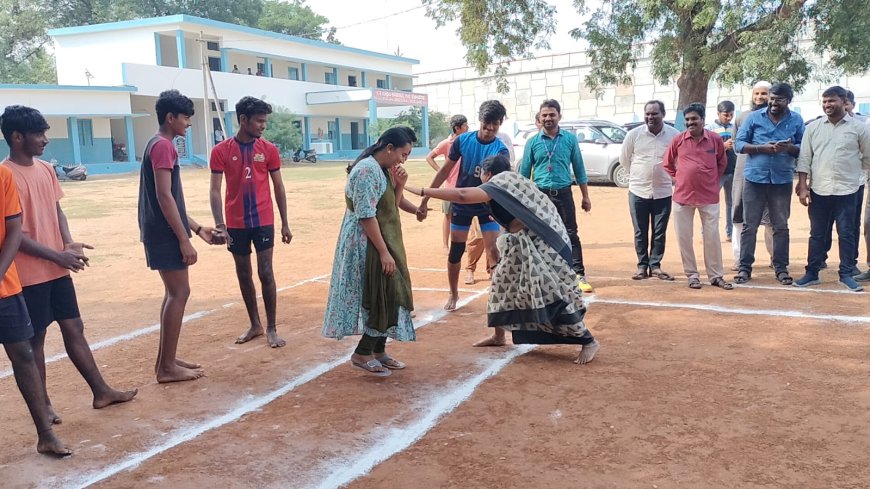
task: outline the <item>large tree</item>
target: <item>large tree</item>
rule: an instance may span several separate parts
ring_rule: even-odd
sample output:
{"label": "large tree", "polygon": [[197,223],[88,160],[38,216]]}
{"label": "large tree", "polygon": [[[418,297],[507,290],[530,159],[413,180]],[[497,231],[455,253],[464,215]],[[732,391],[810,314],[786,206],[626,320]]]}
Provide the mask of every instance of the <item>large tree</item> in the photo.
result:
{"label": "large tree", "polygon": [[330,28],[325,25],[329,23],[328,17],[317,14],[302,0],[285,1],[275,0],[265,0],[262,13],[258,21],[258,26],[262,29],[305,38],[323,40],[340,45],[335,36],[336,31],[334,27]]}
{"label": "large tree", "polygon": [[[653,76],[664,85],[675,81],[679,89],[679,107],[696,101],[706,102],[708,84],[712,79],[727,84],[745,83],[762,78],[790,82],[799,89],[808,81],[813,72],[842,73],[862,73],[870,64],[870,22],[864,14],[870,7],[870,0],[619,0],[574,0],[575,7],[589,19],[570,33],[574,38],[587,41],[592,70],[584,80],[590,89],[599,89],[606,85],[631,83],[633,71],[641,57],[651,56]],[[543,26],[537,19],[552,22],[552,6],[542,0],[506,0],[502,2],[482,2],[475,0],[423,0],[437,25],[456,19],[461,21],[460,38],[467,49],[467,60],[482,73],[491,70],[498,76],[505,73],[505,65],[511,57],[542,46],[554,28]],[[827,56],[825,66],[813,66],[801,40],[810,41],[810,50]],[[490,28],[498,17],[504,22],[498,30]],[[504,12],[523,12],[521,16],[497,16]],[[525,31],[524,19],[536,19]]]}

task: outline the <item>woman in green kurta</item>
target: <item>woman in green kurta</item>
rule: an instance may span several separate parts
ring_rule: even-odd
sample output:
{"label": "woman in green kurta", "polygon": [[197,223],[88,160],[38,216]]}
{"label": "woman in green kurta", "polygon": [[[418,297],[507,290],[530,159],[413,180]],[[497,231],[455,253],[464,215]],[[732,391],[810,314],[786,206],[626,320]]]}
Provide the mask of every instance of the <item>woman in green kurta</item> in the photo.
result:
{"label": "woman in green kurta", "polygon": [[337,244],[323,329],[323,336],[339,339],[349,335],[363,335],[351,359],[352,365],[378,376],[390,376],[390,371],[405,368],[404,364],[386,354],[385,345],[388,337],[401,341],[415,341],[415,333],[411,318],[413,303],[410,280],[402,237],[399,208],[414,215],[417,207],[402,196],[407,174],[401,166],[407,158],[416,139],[414,132],[405,126],[386,130],[375,144],[366,149],[348,170],[349,174],[345,190],[346,211]]}

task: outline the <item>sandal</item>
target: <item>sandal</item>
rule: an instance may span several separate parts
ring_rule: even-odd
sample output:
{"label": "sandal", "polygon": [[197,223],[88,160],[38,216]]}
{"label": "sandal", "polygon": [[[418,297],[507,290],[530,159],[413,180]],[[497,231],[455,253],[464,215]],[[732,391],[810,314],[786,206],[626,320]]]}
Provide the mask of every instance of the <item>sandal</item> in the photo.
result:
{"label": "sandal", "polygon": [[391,370],[400,370],[406,368],[406,364],[393,358],[386,354],[376,359],[381,363],[381,365]]}
{"label": "sandal", "polygon": [[[354,367],[359,368],[373,375],[380,377],[387,377],[391,375],[391,371],[379,361],[375,359],[373,359],[363,363],[356,362],[352,360],[351,362]],[[380,368],[387,368],[387,370],[376,370]]]}
{"label": "sandal", "polygon": [[717,277],[711,281],[711,285],[722,288],[722,289],[727,290],[732,290],[734,286],[730,283],[726,282],[723,278],[719,277]]}
{"label": "sandal", "polygon": [[648,270],[644,268],[638,268],[635,274],[631,276],[632,280],[642,280],[648,277],[649,277]]}
{"label": "sandal", "polygon": [[666,281],[673,281],[675,280],[673,276],[667,273],[660,269],[655,269],[650,272],[650,276],[655,277],[661,280]]}
{"label": "sandal", "polygon": [[779,283],[783,285],[793,285],[793,279],[787,271],[781,271],[776,273],[776,278]]}
{"label": "sandal", "polygon": [[751,280],[751,276],[749,272],[743,271],[739,271],[734,277],[734,282],[738,284],[744,284],[750,281]]}
{"label": "sandal", "polygon": [[688,287],[692,289],[701,289],[702,285],[699,279],[697,278],[689,278],[688,281]]}

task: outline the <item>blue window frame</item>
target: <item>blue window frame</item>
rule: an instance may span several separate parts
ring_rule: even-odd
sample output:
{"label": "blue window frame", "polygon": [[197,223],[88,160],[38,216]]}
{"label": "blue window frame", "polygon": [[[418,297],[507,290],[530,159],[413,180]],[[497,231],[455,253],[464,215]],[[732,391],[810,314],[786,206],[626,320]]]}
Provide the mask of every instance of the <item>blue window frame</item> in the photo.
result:
{"label": "blue window frame", "polygon": [[329,72],[325,72],[324,77],[326,85],[327,84],[335,85],[337,84],[337,80],[336,80],[333,72],[331,71],[327,71]]}
{"label": "blue window frame", "polygon": [[376,82],[376,87],[380,89],[385,89],[386,87],[386,80],[382,79],[377,79]]}
{"label": "blue window frame", "polygon": [[293,80],[299,80],[299,69],[295,67],[289,67],[288,70],[288,79]]}
{"label": "blue window frame", "polygon": [[79,141],[81,147],[88,146],[94,146],[93,127],[92,120],[89,119],[77,120],[78,129]]}

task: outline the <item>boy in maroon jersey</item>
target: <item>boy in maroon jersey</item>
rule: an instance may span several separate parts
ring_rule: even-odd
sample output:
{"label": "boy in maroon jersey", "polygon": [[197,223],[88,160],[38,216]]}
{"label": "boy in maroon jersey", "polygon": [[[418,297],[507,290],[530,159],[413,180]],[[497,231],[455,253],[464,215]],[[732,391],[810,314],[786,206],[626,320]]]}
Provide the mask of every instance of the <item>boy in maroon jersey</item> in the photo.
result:
{"label": "boy in maroon jersey", "polygon": [[[210,202],[217,229],[226,231],[228,235],[227,245],[234,258],[237,276],[250,321],[249,330],[237,338],[236,343],[244,343],[264,333],[259,315],[250,257],[252,242],[256,251],[258,270],[266,312],[267,324],[265,333],[270,346],[276,348],[287,344],[276,333],[276,287],[272,266],[274,231],[274,214],[269,183],[271,178],[282,223],[281,233],[282,241],[289,244],[293,238],[287,219],[286,195],[280,171],[281,161],[277,146],[261,138],[273,108],[268,103],[253,97],[244,97],[235,105],[239,128],[235,137],[227,139],[216,145],[211,154],[210,167],[212,172],[210,188]],[[222,206],[221,187],[225,176],[227,184],[225,208],[226,223]]]}

